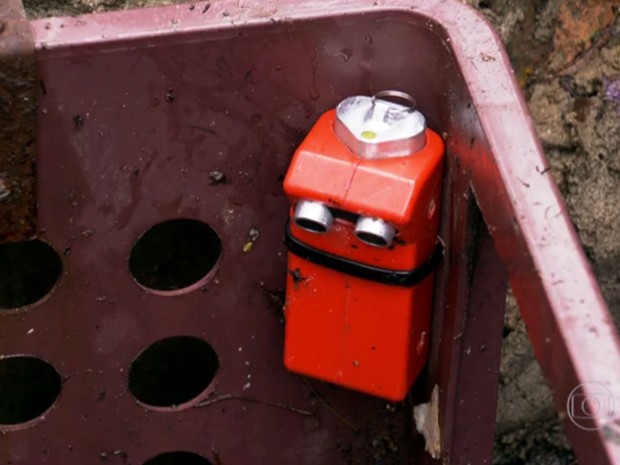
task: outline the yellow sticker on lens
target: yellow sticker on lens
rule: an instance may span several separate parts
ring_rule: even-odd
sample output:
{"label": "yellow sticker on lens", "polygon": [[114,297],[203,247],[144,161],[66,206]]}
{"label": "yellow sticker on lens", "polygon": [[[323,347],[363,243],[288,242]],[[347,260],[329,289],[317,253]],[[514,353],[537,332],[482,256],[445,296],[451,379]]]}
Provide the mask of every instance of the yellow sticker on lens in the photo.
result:
{"label": "yellow sticker on lens", "polygon": [[376,132],[368,130],[366,130],[362,132],[361,135],[362,138],[371,140],[375,138],[377,136]]}

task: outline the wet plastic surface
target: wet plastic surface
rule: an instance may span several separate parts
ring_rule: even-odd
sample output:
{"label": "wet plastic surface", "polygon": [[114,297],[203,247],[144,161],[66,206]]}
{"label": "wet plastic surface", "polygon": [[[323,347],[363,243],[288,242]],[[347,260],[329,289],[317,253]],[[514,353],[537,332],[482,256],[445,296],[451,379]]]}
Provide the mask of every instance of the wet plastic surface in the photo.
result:
{"label": "wet plastic surface", "polygon": [[[349,463],[412,463],[418,454],[428,461],[412,431],[410,406],[387,407],[383,401],[325,385],[310,389],[303,379],[287,373],[282,363],[282,328],[279,311],[286,270],[283,228],[289,210],[280,185],[293,151],[319,115],[347,96],[397,88],[414,95],[431,128],[446,135],[447,165],[441,234],[446,243],[446,259],[438,275],[430,363],[424,384],[415,389],[415,401],[426,401],[433,385],[439,383],[442,455],[452,463],[484,463],[491,453],[505,277],[503,267],[476,213],[479,204],[490,234],[511,279],[541,365],[554,386],[559,411],[565,411],[568,393],[583,380],[597,380],[620,395],[620,358],[615,330],[552,180],[500,41],[473,11],[454,1],[340,2],[219,2],[73,18],[50,18],[32,23],[43,86],[39,104],[39,167],[40,237],[60,252],[64,272],[56,288],[42,303],[2,321],[0,347],[2,354],[31,354],[49,361],[64,380],[59,398],[41,423],[0,437],[0,455],[14,464],[96,462],[102,459],[139,464],[163,452],[184,450],[200,454],[214,463],[334,464]],[[177,289],[174,296],[151,293],[133,281],[128,262],[134,242],[153,225],[174,218],[195,218],[210,225],[221,238],[222,254],[212,273],[196,288]],[[134,358],[155,341],[181,335],[203,338],[215,349],[220,366],[213,383],[196,397],[165,412],[144,409],[128,393],[128,374]],[[591,464],[618,463],[619,449],[608,419],[595,417],[599,432],[585,434],[565,421],[577,452]],[[330,405],[315,398],[317,389]]]}

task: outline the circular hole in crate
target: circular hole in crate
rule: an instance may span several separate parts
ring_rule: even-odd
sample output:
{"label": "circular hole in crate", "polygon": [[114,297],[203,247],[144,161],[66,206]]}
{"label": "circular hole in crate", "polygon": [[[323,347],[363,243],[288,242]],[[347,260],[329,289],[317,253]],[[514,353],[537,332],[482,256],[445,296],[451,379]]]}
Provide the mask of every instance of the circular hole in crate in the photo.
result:
{"label": "circular hole in crate", "polygon": [[0,310],[4,311],[18,309],[32,304],[44,298],[53,288],[62,273],[62,264],[60,258],[54,249],[46,243],[39,240],[0,244]]}
{"label": "circular hole in crate", "polygon": [[198,338],[187,336],[176,336],[157,341],[141,352],[131,365],[128,382],[130,391],[136,400],[145,406],[160,411],[178,410],[189,407],[200,400],[207,393],[219,367],[218,357],[214,349],[206,342]]}
{"label": "circular hole in crate", "polygon": [[195,453],[184,451],[176,451],[172,452],[168,452],[160,454],[146,461],[143,465],[211,465],[211,462],[205,458]]}
{"label": "circular hole in crate", "polygon": [[21,355],[0,358],[0,428],[4,430],[20,428],[30,426],[52,407],[60,392],[62,383],[60,375],[50,364],[36,357]]}
{"label": "circular hole in crate", "polygon": [[209,226],[201,221],[190,219],[174,219],[157,224],[145,232],[134,245],[130,255],[129,268],[136,281],[142,286],[155,293],[166,295],[173,295],[197,289],[206,283],[214,272],[222,250],[221,240],[215,231]]}

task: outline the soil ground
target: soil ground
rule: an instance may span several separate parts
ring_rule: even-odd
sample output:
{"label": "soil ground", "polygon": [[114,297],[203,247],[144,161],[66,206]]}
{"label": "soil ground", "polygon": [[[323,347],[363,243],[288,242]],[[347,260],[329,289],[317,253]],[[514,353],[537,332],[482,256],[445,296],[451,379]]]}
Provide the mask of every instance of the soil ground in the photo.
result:
{"label": "soil ground", "polygon": [[[480,10],[494,25],[505,43],[551,165],[553,174],[564,197],[585,251],[593,266],[615,320],[620,322],[620,0],[462,0]],[[525,328],[512,297],[508,296],[497,422],[497,433],[494,464],[499,465],[566,465],[576,463],[558,420],[549,389],[534,358]],[[24,0],[31,17],[86,13],[175,3],[179,0]]]}

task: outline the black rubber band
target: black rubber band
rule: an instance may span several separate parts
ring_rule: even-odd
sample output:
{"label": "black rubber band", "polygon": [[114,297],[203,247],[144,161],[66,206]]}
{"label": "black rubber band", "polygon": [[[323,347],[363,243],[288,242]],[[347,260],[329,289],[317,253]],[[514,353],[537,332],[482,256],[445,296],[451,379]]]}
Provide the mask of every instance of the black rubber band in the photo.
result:
{"label": "black rubber band", "polygon": [[417,268],[405,271],[385,269],[357,262],[318,250],[300,241],[292,235],[289,222],[287,222],[286,229],[285,243],[290,252],[306,260],[321,266],[353,276],[383,284],[408,287],[416,285],[425,279],[441,261],[443,257],[443,244],[438,241],[430,257]]}

